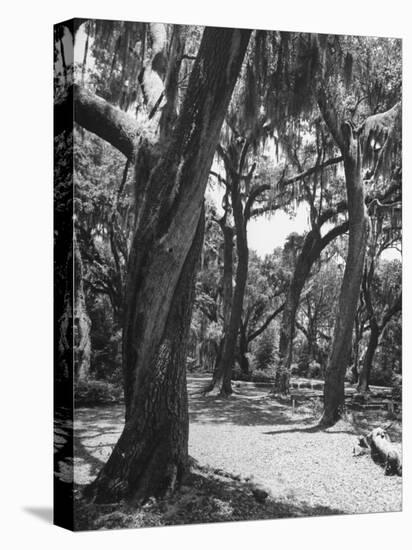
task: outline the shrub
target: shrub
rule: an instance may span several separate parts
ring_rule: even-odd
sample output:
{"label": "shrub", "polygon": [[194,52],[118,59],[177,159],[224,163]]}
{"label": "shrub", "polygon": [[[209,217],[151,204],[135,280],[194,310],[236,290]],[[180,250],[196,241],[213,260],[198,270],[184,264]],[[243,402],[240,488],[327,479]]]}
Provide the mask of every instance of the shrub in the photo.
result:
{"label": "shrub", "polygon": [[370,376],[370,384],[380,386],[390,386],[392,383],[392,369],[387,367],[386,365],[382,366],[378,365],[375,363],[372,368]]}
{"label": "shrub", "polygon": [[393,387],[392,392],[392,397],[396,400],[402,401],[402,376],[399,374],[393,374],[392,379],[392,383]]}
{"label": "shrub", "polygon": [[319,378],[321,375],[321,365],[317,362],[313,360],[309,363],[307,371],[307,376],[310,378]]}
{"label": "shrub", "polygon": [[251,376],[250,372],[249,375],[245,374],[241,369],[238,363],[235,363],[235,364],[232,370],[232,380],[243,381],[249,381],[251,380]]}
{"label": "shrub", "polygon": [[85,381],[80,381],[75,388],[75,406],[91,406],[112,404],[121,402],[123,398],[123,391],[121,386],[106,381],[92,380]]}
{"label": "shrub", "polygon": [[276,369],[272,367],[273,368],[257,369],[251,373],[251,381],[257,383],[274,383],[275,379]]}
{"label": "shrub", "polygon": [[296,363],[292,363],[291,365],[290,372],[291,376],[299,376],[300,372],[299,370],[299,366]]}
{"label": "shrub", "polygon": [[260,337],[256,345],[254,362],[257,370],[261,370],[265,369],[269,367],[274,364],[275,360],[275,344],[273,331],[267,329]]}

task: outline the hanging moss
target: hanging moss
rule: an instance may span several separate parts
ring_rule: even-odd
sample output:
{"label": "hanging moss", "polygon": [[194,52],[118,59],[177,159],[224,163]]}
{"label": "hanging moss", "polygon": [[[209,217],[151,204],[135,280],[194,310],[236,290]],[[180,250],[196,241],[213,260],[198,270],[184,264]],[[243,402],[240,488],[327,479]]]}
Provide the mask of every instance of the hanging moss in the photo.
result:
{"label": "hanging moss", "polygon": [[401,103],[398,103],[388,111],[367,118],[363,124],[360,133],[364,167],[370,169],[374,178],[380,175],[385,177],[391,174],[393,162],[401,148],[401,132],[402,114]]}

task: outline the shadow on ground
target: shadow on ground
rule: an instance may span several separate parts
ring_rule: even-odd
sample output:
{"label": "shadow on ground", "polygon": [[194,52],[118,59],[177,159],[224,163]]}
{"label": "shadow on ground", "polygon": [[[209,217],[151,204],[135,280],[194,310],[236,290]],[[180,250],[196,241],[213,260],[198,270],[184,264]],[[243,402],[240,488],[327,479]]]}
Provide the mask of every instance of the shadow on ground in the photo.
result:
{"label": "shadow on ground", "polygon": [[218,475],[209,469],[196,467],[188,477],[180,491],[166,500],[150,501],[136,509],[125,504],[97,506],[79,498],[76,508],[76,530],[129,528],[204,523],[241,521],[343,514],[340,509],[293,501],[286,499],[279,500],[264,492],[256,492],[256,486],[248,482],[235,479],[227,474]]}
{"label": "shadow on ground", "polygon": [[191,422],[210,424],[217,424],[224,423],[247,426],[282,425],[299,424],[304,426],[317,424],[318,415],[306,408],[303,416],[298,409],[293,415],[289,402],[281,403],[269,398],[267,389],[244,385],[235,391],[231,396],[223,398],[204,395],[198,392],[189,393],[189,409]]}
{"label": "shadow on ground", "polygon": [[188,384],[189,390],[189,405],[191,422],[207,424],[215,424],[224,423],[242,426],[276,426],[276,429],[264,433],[268,435],[275,435],[281,433],[314,433],[320,431],[327,433],[339,433],[352,435],[363,434],[378,426],[389,426],[388,431],[392,441],[401,442],[401,423],[395,418],[392,422],[390,416],[385,410],[379,411],[350,412],[344,425],[340,423],[330,429],[325,430],[318,427],[322,400],[316,399],[295,398],[296,409],[292,409],[292,398],[286,398],[280,401],[270,398],[268,388],[263,386],[240,382],[234,384],[234,391],[232,395],[226,398],[214,397],[202,394],[201,390],[206,386],[206,379],[190,379]]}
{"label": "shadow on ground", "polygon": [[32,506],[34,507],[24,507],[23,510],[27,513],[49,524],[53,524],[53,511],[52,507],[38,507]]}
{"label": "shadow on ground", "polygon": [[74,460],[74,480],[77,485],[85,485],[91,482],[97,475],[103,465],[109,457],[122,431],[124,420],[124,409],[122,405],[117,405],[104,408],[100,407],[94,408],[82,408],[77,410],[75,417]]}

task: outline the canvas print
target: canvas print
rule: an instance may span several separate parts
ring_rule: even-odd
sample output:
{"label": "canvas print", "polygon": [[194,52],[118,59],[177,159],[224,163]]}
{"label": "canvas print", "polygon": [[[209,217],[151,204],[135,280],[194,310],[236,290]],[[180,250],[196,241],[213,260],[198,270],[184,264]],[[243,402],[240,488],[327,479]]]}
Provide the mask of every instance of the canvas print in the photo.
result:
{"label": "canvas print", "polygon": [[396,38],[305,33],[75,18],[54,27],[54,91],[55,449],[55,524],[74,530],[106,529],[392,511],[402,508],[402,292],[401,288],[402,184],[402,42]]}

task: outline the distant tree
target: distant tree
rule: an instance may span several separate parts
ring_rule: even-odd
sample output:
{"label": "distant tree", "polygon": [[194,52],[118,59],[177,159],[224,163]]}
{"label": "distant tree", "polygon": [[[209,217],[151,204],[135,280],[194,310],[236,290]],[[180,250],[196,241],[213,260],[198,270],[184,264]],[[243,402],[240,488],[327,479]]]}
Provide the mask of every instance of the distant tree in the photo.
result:
{"label": "distant tree", "polygon": [[[268,255],[262,260],[255,254],[251,253],[249,269],[250,274],[246,290],[244,308],[239,332],[238,355],[238,360],[243,374],[249,375],[249,358],[250,346],[259,338],[267,341],[272,340],[270,344],[271,354],[275,349],[274,332],[272,323],[279,317],[283,309],[285,292],[288,283],[289,271],[283,266],[281,250],[277,249],[272,254]],[[260,342],[255,348],[255,354],[260,345]]]}
{"label": "distant tree", "polygon": [[[386,112],[368,117],[356,128],[352,120],[347,120],[341,106],[345,82],[355,77],[355,72],[349,76],[345,70],[345,59],[350,60],[352,43],[349,39],[340,43],[337,37],[319,37],[304,38],[304,51],[310,60],[308,71],[314,71],[314,95],[323,118],[343,157],[348,207],[349,231],[349,240],[346,264],[338,306],[333,343],[326,375],[324,399],[324,410],[321,422],[321,426],[330,426],[340,418],[344,405],[344,379],[351,352],[352,332],[360,290],[367,240],[368,218],[364,205],[364,195],[363,168],[369,165],[368,175],[375,179],[379,174],[388,175],[394,152],[396,153],[401,107],[399,102]],[[343,70],[339,66],[337,55],[341,55]],[[361,58],[363,52],[357,52]]]}
{"label": "distant tree", "polygon": [[256,344],[255,349],[255,364],[257,369],[265,369],[269,367],[274,365],[275,361],[275,343],[273,331],[269,330],[265,330],[261,335]]}
{"label": "distant tree", "polygon": [[[386,250],[396,245],[400,237],[399,215],[388,216],[388,209],[381,205],[375,205],[375,214],[373,218],[367,259],[362,282],[362,296],[365,306],[367,320],[369,324],[369,338],[366,350],[362,360],[362,366],[359,377],[358,390],[362,392],[367,392],[369,388],[369,383],[374,357],[383,332],[392,318],[400,313],[402,306],[401,275],[401,263],[396,260],[389,262],[381,260],[381,254]],[[395,202],[391,208],[399,209],[399,203]]]}

